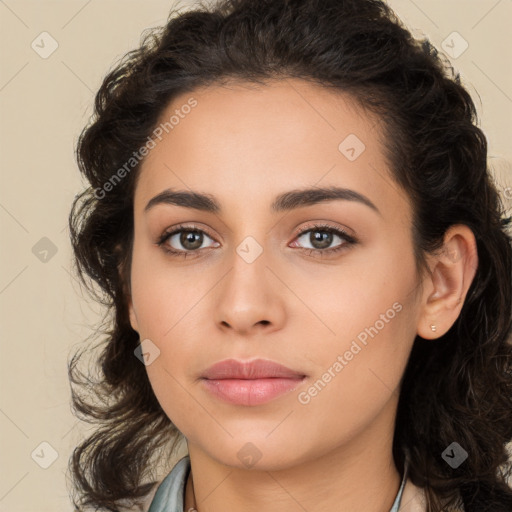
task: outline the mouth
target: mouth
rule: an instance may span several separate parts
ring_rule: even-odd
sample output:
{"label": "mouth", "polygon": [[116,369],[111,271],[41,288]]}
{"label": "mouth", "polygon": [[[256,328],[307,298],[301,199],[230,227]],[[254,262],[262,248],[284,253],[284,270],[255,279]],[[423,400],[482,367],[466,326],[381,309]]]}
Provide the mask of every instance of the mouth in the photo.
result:
{"label": "mouth", "polygon": [[241,361],[234,359],[226,359],[215,364],[208,368],[200,377],[213,380],[226,379],[254,379],[277,378],[296,378],[306,376],[303,372],[293,370],[285,366],[270,360],[262,359],[257,359],[249,361]]}
{"label": "mouth", "polygon": [[205,389],[214,396],[222,401],[238,405],[253,406],[266,403],[297,388],[308,377],[302,372],[293,370],[273,361],[261,359],[246,362],[230,359],[219,362],[207,369],[201,376],[201,381]]}
{"label": "mouth", "polygon": [[269,402],[274,399],[297,388],[306,378],[305,376],[296,378],[272,378],[250,379],[203,379],[202,381],[206,389],[215,396],[223,401],[238,405],[251,406],[260,405]]}

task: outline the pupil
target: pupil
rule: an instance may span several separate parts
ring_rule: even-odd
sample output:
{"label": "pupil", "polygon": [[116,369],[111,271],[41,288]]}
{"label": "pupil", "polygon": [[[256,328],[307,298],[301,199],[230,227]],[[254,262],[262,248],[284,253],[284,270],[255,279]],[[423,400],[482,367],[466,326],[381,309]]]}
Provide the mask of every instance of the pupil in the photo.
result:
{"label": "pupil", "polygon": [[[311,233],[310,240],[313,246],[320,249],[323,248],[328,248],[329,246],[332,242],[332,233],[326,232],[317,231]],[[317,246],[316,242],[317,242],[320,241],[320,246]]]}
{"label": "pupil", "polygon": [[[201,237],[201,233],[188,231],[189,232],[183,232],[180,238],[180,242],[185,248],[190,249],[196,249],[201,247],[202,243]],[[193,242],[195,238],[195,243]],[[188,244],[191,243],[191,246]]]}

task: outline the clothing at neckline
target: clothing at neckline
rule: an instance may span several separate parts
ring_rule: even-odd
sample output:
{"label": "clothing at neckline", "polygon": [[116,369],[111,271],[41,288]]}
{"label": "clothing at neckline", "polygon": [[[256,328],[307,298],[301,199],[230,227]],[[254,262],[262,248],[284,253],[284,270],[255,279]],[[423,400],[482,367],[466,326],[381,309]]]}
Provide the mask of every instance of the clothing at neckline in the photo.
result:
{"label": "clothing at neckline", "polygon": [[[188,455],[178,461],[170,472],[159,485],[149,507],[148,512],[184,512],[183,507],[183,503],[186,483],[190,470],[190,459]],[[405,463],[404,472],[399,490],[392,506],[389,512],[399,512],[402,497],[407,477],[408,464],[406,459]]]}

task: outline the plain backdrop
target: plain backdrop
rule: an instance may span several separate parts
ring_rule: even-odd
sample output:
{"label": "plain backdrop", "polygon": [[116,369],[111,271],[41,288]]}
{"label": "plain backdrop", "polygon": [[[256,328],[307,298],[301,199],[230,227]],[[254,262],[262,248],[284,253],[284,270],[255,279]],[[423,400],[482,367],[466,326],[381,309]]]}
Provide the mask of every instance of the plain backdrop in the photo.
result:
{"label": "plain backdrop", "polygon": [[[79,175],[74,157],[74,147],[79,133],[91,114],[94,95],[107,71],[124,53],[137,46],[143,29],[164,24],[173,2],[160,0],[70,0],[50,1],[0,0],[0,66],[1,150],[0,227],[1,231],[0,304],[1,349],[0,366],[0,512],[62,512],[72,510],[66,474],[69,455],[89,428],[71,414],[67,366],[68,357],[93,331],[101,311],[99,306],[81,295],[80,288],[70,273],[71,257],[67,219],[73,197],[86,186]],[[426,34],[438,48],[446,53],[474,97],[489,144],[489,155],[507,199],[512,196],[511,150],[512,92],[511,44],[512,1],[508,0],[394,0],[389,3],[416,35]]]}

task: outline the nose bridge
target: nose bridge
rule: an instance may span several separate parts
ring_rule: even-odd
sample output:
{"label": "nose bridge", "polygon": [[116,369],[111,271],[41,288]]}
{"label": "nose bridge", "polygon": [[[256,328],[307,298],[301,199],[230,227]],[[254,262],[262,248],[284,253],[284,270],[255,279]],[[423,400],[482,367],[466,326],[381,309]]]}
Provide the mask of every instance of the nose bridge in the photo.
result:
{"label": "nose bridge", "polygon": [[[243,295],[250,292],[250,287],[257,293],[266,293],[264,289],[268,283],[267,275],[269,270],[266,268],[269,262],[269,249],[268,244],[264,239],[265,233],[259,233],[255,235],[244,235],[242,239],[234,248],[234,253],[231,262],[231,271],[229,275],[229,280],[237,289],[237,293]],[[259,290],[254,289],[259,287]],[[241,289],[238,289],[239,285]]]}
{"label": "nose bridge", "polygon": [[[266,260],[266,257],[262,258],[263,253],[268,251],[268,244],[264,233],[258,233],[258,239],[251,235],[246,235],[236,247],[235,251],[239,258],[247,265],[251,265],[258,260]],[[235,259],[242,267],[244,266]]]}
{"label": "nose bridge", "polygon": [[275,282],[276,278],[267,266],[271,266],[271,251],[264,230],[252,230],[253,235],[247,234],[248,230],[242,231],[242,239],[234,248],[230,262],[230,269],[225,275],[216,297],[216,316],[218,324],[229,325],[236,330],[246,332],[259,323],[279,324],[282,316],[282,304],[280,307],[279,291]]}
{"label": "nose bridge", "polygon": [[245,268],[250,274],[255,263],[258,271],[263,271],[264,267],[264,262],[268,262],[268,252],[270,248],[271,238],[271,233],[268,227],[267,222],[264,218],[260,218],[256,212],[265,207],[259,203],[264,202],[260,199],[252,201],[245,201],[245,205],[233,205],[232,216],[233,222],[231,226],[231,231],[229,235],[229,243],[233,245],[234,254],[231,262],[234,266],[233,271],[244,273]]}

